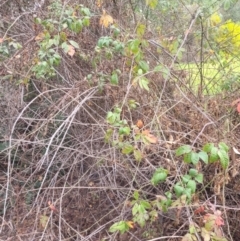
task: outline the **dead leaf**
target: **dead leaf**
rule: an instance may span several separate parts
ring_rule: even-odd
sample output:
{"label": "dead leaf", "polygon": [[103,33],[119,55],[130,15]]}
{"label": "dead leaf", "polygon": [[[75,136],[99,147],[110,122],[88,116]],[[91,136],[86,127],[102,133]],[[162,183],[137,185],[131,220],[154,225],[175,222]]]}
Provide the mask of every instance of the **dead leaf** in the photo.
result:
{"label": "dead leaf", "polygon": [[52,205],[51,201],[48,201],[49,208],[52,210],[50,211],[57,212],[57,210],[53,204]]}
{"label": "dead leaf", "polygon": [[67,54],[71,56],[72,57],[75,53],[75,49],[72,45],[68,45],[68,50]]}
{"label": "dead leaf", "polygon": [[132,229],[133,227],[134,229],[134,222],[130,221],[125,222],[127,223],[128,227]]}
{"label": "dead leaf", "polygon": [[41,215],[40,218],[40,224],[42,228],[45,228],[48,222],[49,217],[45,215]]}
{"label": "dead leaf", "polygon": [[158,143],[158,141],[157,137],[153,136],[155,135],[150,134],[150,131],[149,130],[146,130],[142,131],[142,133],[145,139],[152,144],[154,144]]}
{"label": "dead leaf", "polygon": [[103,12],[103,13],[100,19],[99,24],[105,27],[106,28],[108,28],[110,24],[113,24],[113,20],[112,16],[111,16],[107,14],[106,13],[104,9]]}
{"label": "dead leaf", "polygon": [[144,124],[142,120],[140,119],[138,120],[137,121],[136,125],[140,130],[144,125]]}
{"label": "dead leaf", "polygon": [[201,206],[195,210],[194,213],[195,214],[202,214],[206,211],[205,210],[204,206]]}
{"label": "dead leaf", "polygon": [[35,38],[35,41],[42,41],[40,40],[44,39],[45,35],[44,32],[40,32]]}

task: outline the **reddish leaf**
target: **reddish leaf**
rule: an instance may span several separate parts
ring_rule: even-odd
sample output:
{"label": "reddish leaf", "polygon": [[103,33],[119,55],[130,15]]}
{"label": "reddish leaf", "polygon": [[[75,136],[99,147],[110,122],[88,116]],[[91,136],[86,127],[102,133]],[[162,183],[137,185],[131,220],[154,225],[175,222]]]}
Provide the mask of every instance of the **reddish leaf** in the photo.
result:
{"label": "reddish leaf", "polygon": [[204,206],[201,206],[195,210],[194,213],[195,214],[203,214],[205,210]]}
{"label": "reddish leaf", "polygon": [[240,113],[240,103],[238,103],[237,106],[237,112]]}
{"label": "reddish leaf", "polygon": [[150,134],[150,131],[149,130],[145,130],[141,132],[143,133],[141,134],[143,134],[145,139],[150,143],[154,144],[158,143],[158,141],[157,137],[153,136],[155,135]]}
{"label": "reddish leaf", "polygon": [[54,212],[57,212],[57,210],[53,204],[52,205],[51,201],[48,201],[49,208]]}
{"label": "reddish leaf", "polygon": [[140,130],[144,125],[144,124],[142,120],[140,119],[139,119],[136,124],[136,125]]}

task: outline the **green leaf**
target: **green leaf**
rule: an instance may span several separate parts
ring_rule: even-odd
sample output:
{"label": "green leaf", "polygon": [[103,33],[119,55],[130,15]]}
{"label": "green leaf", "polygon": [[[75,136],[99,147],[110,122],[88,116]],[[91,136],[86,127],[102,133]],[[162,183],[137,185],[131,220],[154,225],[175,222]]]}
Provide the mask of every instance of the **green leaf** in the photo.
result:
{"label": "green leaf", "polygon": [[142,24],[138,24],[136,32],[139,37],[142,37],[144,35],[146,27],[146,25]]}
{"label": "green leaf", "polygon": [[138,150],[134,150],[134,152],[133,153],[136,160],[137,161],[141,161],[143,157],[142,152]]}
{"label": "green leaf", "polygon": [[224,150],[223,149],[219,149],[218,152],[218,157],[219,155],[221,165],[224,170],[226,170],[228,168],[229,164],[229,157],[228,153]]}
{"label": "green leaf", "polygon": [[187,187],[191,189],[191,193],[195,193],[196,189],[196,182],[193,180],[189,180],[188,184],[187,182]]}
{"label": "green leaf", "polygon": [[140,60],[138,64],[139,66],[144,72],[145,74],[148,70],[149,72],[149,66],[147,62],[143,60],[141,60],[141,62]]}
{"label": "green leaf", "polygon": [[229,148],[224,142],[220,142],[218,145],[220,149],[221,149],[227,152],[229,151]]}
{"label": "green leaf", "polygon": [[192,192],[191,188],[186,188],[183,190],[183,194],[185,194],[188,199],[191,199]]}
{"label": "green leaf", "polygon": [[119,130],[119,134],[122,135],[127,135],[128,136],[129,135],[131,130],[130,127],[126,126],[127,127],[120,127]]}
{"label": "green leaf", "polygon": [[134,150],[134,149],[133,145],[129,144],[125,144],[122,149],[122,153],[125,154],[129,154],[133,152]]}
{"label": "green leaf", "polygon": [[157,72],[162,71],[163,67],[162,65],[157,65],[156,67],[155,65],[154,71]]}
{"label": "green leaf", "polygon": [[118,75],[116,72],[111,75],[111,81],[110,79],[111,84],[118,85],[119,80],[118,79]]}
{"label": "green leaf", "polygon": [[120,231],[121,235],[122,234],[130,229],[129,228],[129,227],[126,221],[122,221],[115,223],[109,228],[109,232],[113,232],[111,233],[118,231]]}
{"label": "green leaf", "polygon": [[90,10],[89,9],[89,8],[84,7],[80,9],[80,13],[86,16],[90,16],[91,14]]}
{"label": "green leaf", "polygon": [[215,162],[219,159],[218,152],[218,148],[214,147],[212,147],[210,154],[209,161],[210,163],[214,163]]}
{"label": "green leaf", "polygon": [[214,144],[212,143],[208,143],[203,146],[203,151],[208,152],[206,153],[210,152],[211,152],[211,151],[214,146]]}
{"label": "green leaf", "polygon": [[184,161],[185,163],[190,164],[191,162],[191,151],[190,153],[184,154]]}
{"label": "green leaf", "polygon": [[195,169],[191,168],[189,171],[189,175],[192,177],[196,177],[198,173],[199,172]]}
{"label": "green leaf", "polygon": [[134,192],[133,196],[135,200],[138,200],[139,198],[139,192],[138,191],[134,191]]}
{"label": "green leaf", "polygon": [[191,160],[192,164],[197,165],[199,161],[199,157],[198,153],[192,152],[191,153]]}
{"label": "green leaf", "polygon": [[184,183],[188,183],[189,181],[190,179],[191,181],[191,176],[186,174],[187,175],[182,176],[182,180]]}
{"label": "green leaf", "polygon": [[197,177],[196,175],[195,180],[199,183],[203,183],[203,174],[199,173],[201,174],[197,174]]}
{"label": "green leaf", "polygon": [[149,216],[147,212],[146,211],[143,213],[139,214],[134,217],[133,221],[138,223],[142,229],[145,225],[146,223],[146,222],[149,218]]}
{"label": "green leaf", "polygon": [[78,43],[72,40],[69,40],[69,43],[74,47],[79,49],[79,47]]}
{"label": "green leaf", "polygon": [[114,124],[117,118],[117,115],[114,113],[110,111],[110,112],[107,113],[107,122],[111,124]]}
{"label": "green leaf", "polygon": [[174,186],[174,190],[175,192],[177,197],[180,197],[182,194],[184,190],[184,187],[177,185]]}
{"label": "green leaf", "polygon": [[176,156],[179,156],[185,154],[190,153],[192,150],[191,146],[187,145],[184,145],[180,147],[176,150]]}
{"label": "green leaf", "polygon": [[164,171],[156,171],[153,175],[153,177],[151,179],[151,183],[154,185],[156,185],[161,182],[165,181],[167,177],[167,173]]}
{"label": "green leaf", "polygon": [[139,211],[139,204],[137,203],[135,203],[132,209],[132,215],[135,216]]}
{"label": "green leaf", "polygon": [[202,151],[198,153],[200,159],[206,164],[208,164],[208,154],[204,151]]}
{"label": "green leaf", "polygon": [[151,204],[147,201],[145,200],[141,200],[140,203],[141,206],[144,207],[144,211],[146,209],[150,209],[151,208]]}
{"label": "green leaf", "polygon": [[84,17],[82,21],[84,27],[85,26],[86,27],[90,25],[90,18],[86,16],[87,17]]}
{"label": "green leaf", "polygon": [[149,91],[149,86],[148,88],[149,80],[147,78],[143,77],[139,79],[139,84],[140,88],[144,89],[148,91]]}
{"label": "green leaf", "polygon": [[112,137],[113,131],[112,129],[107,129],[106,133],[104,139],[105,137],[105,142],[109,143],[107,142],[109,142],[111,137]]}
{"label": "green leaf", "polygon": [[64,41],[61,45],[62,48],[65,53],[67,53],[69,50],[69,45],[65,42]]}

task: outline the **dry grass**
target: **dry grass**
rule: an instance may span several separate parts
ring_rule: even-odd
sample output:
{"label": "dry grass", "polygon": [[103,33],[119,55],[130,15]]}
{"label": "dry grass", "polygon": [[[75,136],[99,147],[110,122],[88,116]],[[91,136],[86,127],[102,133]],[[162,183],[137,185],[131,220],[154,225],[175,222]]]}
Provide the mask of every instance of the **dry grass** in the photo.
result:
{"label": "dry grass", "polygon": [[[16,81],[28,75],[38,47],[34,38],[36,34],[32,28],[33,20],[31,11],[22,13],[12,13],[13,20],[5,13],[9,8],[10,0],[3,5],[5,12],[1,11],[5,22],[12,25],[0,32],[22,43],[24,47],[11,57],[1,61],[0,71],[3,77],[12,72],[12,80],[1,79],[1,99],[0,112],[2,116],[1,144],[7,146],[0,153],[0,165],[1,169],[0,186],[1,240],[79,240],[83,241],[108,240],[170,240],[179,240],[186,233],[192,220],[196,221],[193,215],[194,205],[183,207],[180,214],[178,208],[170,208],[168,213],[159,212],[156,222],[150,222],[142,229],[138,226],[123,235],[109,233],[109,227],[115,222],[121,220],[132,220],[130,202],[134,190],[138,190],[145,199],[155,200],[157,195],[162,195],[173,188],[174,183],[189,169],[180,158],[176,158],[174,150],[184,144],[191,144],[197,151],[207,142],[217,143],[221,141],[240,149],[239,141],[239,115],[231,110],[230,103],[237,98],[237,94],[222,94],[208,97],[195,95],[186,83],[189,77],[173,71],[175,61],[172,61],[169,68],[172,74],[166,82],[160,74],[150,74],[150,93],[132,86],[132,77],[133,65],[126,67],[127,58],[120,56],[114,56],[113,60],[101,59],[94,70],[92,63],[97,55],[94,51],[98,38],[106,32],[96,32],[98,20],[94,20],[88,28],[78,35],[74,35],[74,40],[79,43],[82,52],[88,57],[87,61],[77,57],[72,58],[62,53],[62,65],[56,69],[58,76],[46,81],[32,77],[28,86],[16,85]],[[223,211],[225,220],[224,233],[229,240],[236,240],[240,235],[238,230],[239,222],[239,184],[238,179],[239,159],[237,155],[230,166],[230,171],[235,170],[235,176],[220,184],[220,193],[215,192],[221,173],[220,167],[213,165],[208,167],[198,166],[204,174],[205,184],[199,190],[195,198],[196,203],[201,204],[210,201]],[[109,126],[106,120],[107,112],[117,105],[123,106],[122,118],[127,120],[130,126],[135,125],[138,119],[144,120],[144,124],[160,142],[140,149],[144,154],[143,160],[137,163],[131,155],[123,155],[119,149],[105,142],[105,134]],[[121,69],[120,86],[105,84],[102,90],[99,89],[99,73],[109,74],[116,68]],[[169,170],[170,175],[165,183],[154,187],[150,182],[153,173],[159,166]],[[135,110],[130,111],[125,104],[132,97],[140,104]],[[100,10],[91,2],[81,1],[89,6],[96,16],[100,16]],[[39,14],[46,15],[48,4],[47,0]],[[151,68],[156,63],[147,52]],[[92,84],[85,77],[93,72]],[[120,1],[119,6],[123,12],[125,1]],[[120,24],[126,24],[123,18]]]}

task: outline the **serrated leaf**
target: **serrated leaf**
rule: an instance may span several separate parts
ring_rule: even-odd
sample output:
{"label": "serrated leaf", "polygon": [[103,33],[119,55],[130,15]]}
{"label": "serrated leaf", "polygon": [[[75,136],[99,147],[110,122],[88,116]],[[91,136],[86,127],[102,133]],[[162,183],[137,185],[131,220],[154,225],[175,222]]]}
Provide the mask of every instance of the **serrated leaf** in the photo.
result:
{"label": "serrated leaf", "polygon": [[215,162],[219,159],[218,152],[218,148],[214,147],[212,147],[210,154],[209,161],[210,163],[214,163]]}
{"label": "serrated leaf", "polygon": [[125,144],[122,149],[122,153],[125,154],[129,154],[133,152],[134,151],[134,147],[130,144]]}
{"label": "serrated leaf", "polygon": [[191,168],[189,171],[189,175],[192,177],[196,177],[198,173],[199,172],[195,169]]}
{"label": "serrated leaf", "polygon": [[127,135],[128,136],[129,135],[131,130],[130,127],[126,126],[124,127],[120,127],[119,130],[119,134],[122,135]]}
{"label": "serrated leaf", "polygon": [[198,153],[200,159],[206,164],[208,164],[208,154],[204,151],[202,151]]}
{"label": "serrated leaf", "polygon": [[154,185],[156,185],[160,183],[161,182],[165,181],[167,177],[167,173],[163,171],[164,172],[156,172],[154,173],[152,178],[151,179],[151,183]]}
{"label": "serrated leaf", "polygon": [[191,151],[190,153],[184,154],[184,161],[185,163],[190,164],[191,162]]}
{"label": "serrated leaf", "polygon": [[191,193],[195,193],[196,189],[196,182],[193,180],[189,180],[188,184],[187,182],[187,187],[191,189]]}
{"label": "serrated leaf", "polygon": [[133,153],[136,160],[137,161],[141,161],[143,157],[143,156],[141,152],[142,151],[136,150],[134,150],[134,153]]}
{"label": "serrated leaf", "polygon": [[150,90],[148,86],[149,82],[149,80],[147,78],[143,77],[139,78],[139,81],[138,82],[141,89],[144,89],[148,91]]}
{"label": "serrated leaf", "polygon": [[141,62],[140,60],[138,64],[139,66],[144,72],[145,74],[148,70],[149,72],[149,66],[147,62],[143,60],[141,60]]}
{"label": "serrated leaf", "polygon": [[202,184],[203,182],[203,174],[199,173],[201,174],[197,174],[197,177],[196,175],[195,179],[197,182]]}
{"label": "serrated leaf", "polygon": [[152,144],[154,144],[158,143],[158,141],[157,137],[153,136],[155,135],[150,134],[150,131],[148,130],[144,130],[143,132],[142,130],[142,135],[144,139],[148,142]]}
{"label": "serrated leaf", "polygon": [[135,203],[132,209],[132,215],[135,216],[139,211],[139,204],[137,203]]}
{"label": "serrated leaf", "polygon": [[218,157],[219,155],[221,165],[224,170],[226,170],[228,168],[229,162],[229,156],[227,152],[225,150],[219,149],[218,152]]}
{"label": "serrated leaf", "polygon": [[184,183],[188,183],[189,181],[190,179],[191,181],[191,176],[186,174],[187,175],[182,176],[182,180]]}
{"label": "serrated leaf", "polygon": [[139,198],[139,192],[138,191],[134,191],[134,192],[133,196],[135,200],[138,200]]}
{"label": "serrated leaf", "polygon": [[180,147],[176,150],[176,156],[179,156],[185,154],[190,153],[192,150],[191,146],[187,145],[184,145]]}
{"label": "serrated leaf", "polygon": [[69,43],[76,48],[80,48],[79,47],[78,43],[72,40],[69,40]]}
{"label": "serrated leaf", "polygon": [[184,190],[185,189],[181,186],[177,185],[174,186],[174,190],[175,192],[177,197],[180,197],[182,194]]}
{"label": "serrated leaf", "polygon": [[192,152],[191,155],[191,160],[192,164],[197,165],[199,161],[199,157],[198,153]]}
{"label": "serrated leaf", "polygon": [[227,152],[229,151],[229,148],[224,142],[220,142],[218,145],[220,149],[221,149]]}
{"label": "serrated leaf", "polygon": [[141,200],[140,204],[143,208],[144,206],[144,209],[150,209],[151,208],[151,204],[147,201],[145,200]]}
{"label": "serrated leaf", "polygon": [[212,143],[208,143],[203,146],[203,151],[208,152],[206,153],[211,152],[211,150],[214,146],[214,144]]}
{"label": "serrated leaf", "polygon": [[191,199],[192,192],[191,188],[185,188],[183,192],[183,194],[185,194],[188,199]]}
{"label": "serrated leaf", "polygon": [[128,222],[122,221],[115,223],[109,228],[109,232],[113,232],[111,233],[118,231],[120,231],[121,235],[122,234],[130,229],[129,228],[129,227],[127,223]]}

